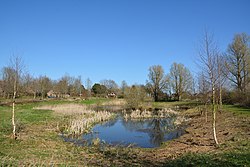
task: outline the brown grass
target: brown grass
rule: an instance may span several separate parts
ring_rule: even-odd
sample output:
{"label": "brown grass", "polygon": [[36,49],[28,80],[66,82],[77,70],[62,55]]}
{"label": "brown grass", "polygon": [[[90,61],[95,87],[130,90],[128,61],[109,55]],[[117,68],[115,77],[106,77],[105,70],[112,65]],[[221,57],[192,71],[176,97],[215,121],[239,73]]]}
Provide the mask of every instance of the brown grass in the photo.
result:
{"label": "brown grass", "polygon": [[[71,116],[69,117],[65,125],[65,122],[62,123],[62,125],[58,125],[58,129],[62,129],[60,130],[70,135],[79,135],[83,133],[89,132],[89,131],[93,125],[99,122],[106,121],[113,117],[115,115],[111,113],[106,111],[101,111],[97,112],[93,110],[88,109],[85,105],[75,104],[61,104],[59,105],[49,105],[37,107],[35,109],[53,110],[54,111],[59,114],[64,114],[62,115]],[[60,127],[64,126],[63,127],[63,128]]]}
{"label": "brown grass", "polygon": [[179,113],[169,108],[168,108],[161,110],[157,111],[157,114],[154,114],[153,111],[146,110],[140,111],[142,110],[135,110],[130,113],[125,110],[123,111],[125,119],[129,119],[127,118],[133,119],[150,118],[155,118],[153,117],[161,118],[170,117],[174,115],[178,115]]}
{"label": "brown grass", "polygon": [[73,104],[68,104],[52,105],[47,105],[36,107],[33,109],[46,110],[52,110],[56,112],[56,113],[69,115],[78,114],[85,114],[90,112],[87,108],[87,106],[85,105],[75,104],[71,103]]}

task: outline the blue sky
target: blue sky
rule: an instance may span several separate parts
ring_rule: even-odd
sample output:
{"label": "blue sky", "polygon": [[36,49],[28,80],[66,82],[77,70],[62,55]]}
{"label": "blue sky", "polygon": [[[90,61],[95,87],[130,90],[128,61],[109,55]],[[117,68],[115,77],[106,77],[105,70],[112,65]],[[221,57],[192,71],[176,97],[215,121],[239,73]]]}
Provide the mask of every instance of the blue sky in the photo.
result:
{"label": "blue sky", "polygon": [[227,46],[232,40],[234,34],[244,32],[250,35],[250,0],[244,0],[133,0],[21,0],[0,0],[0,68],[8,64],[10,56],[14,54],[20,55],[23,59],[28,71],[35,76],[46,75],[53,79],[58,79],[65,74],[76,76],[81,75],[83,80],[89,77],[93,82],[98,82],[103,79],[114,79],[119,85],[122,80],[126,80],[129,84],[144,84],[147,79],[148,72],[148,68],[153,65],[162,65],[167,73],[170,67],[173,62],[182,63],[186,66],[194,73],[198,70],[194,62],[197,57],[197,52],[199,43],[205,28],[212,32],[221,50],[225,51]]}

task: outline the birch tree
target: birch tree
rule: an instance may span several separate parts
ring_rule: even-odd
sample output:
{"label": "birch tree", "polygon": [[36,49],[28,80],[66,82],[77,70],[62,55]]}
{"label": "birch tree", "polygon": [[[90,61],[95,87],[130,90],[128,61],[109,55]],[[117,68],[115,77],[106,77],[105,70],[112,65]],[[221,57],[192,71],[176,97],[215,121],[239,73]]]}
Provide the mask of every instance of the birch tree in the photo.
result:
{"label": "birch tree", "polygon": [[217,45],[214,40],[212,35],[208,34],[207,30],[204,34],[204,38],[202,39],[199,51],[199,62],[201,70],[206,78],[210,85],[210,91],[212,95],[213,117],[213,121],[212,125],[213,129],[213,137],[216,145],[218,145],[218,142],[216,132],[216,101],[215,97],[216,93],[215,91],[217,79],[218,79],[217,66],[217,59],[216,59],[219,54],[219,51]]}
{"label": "birch tree", "polygon": [[85,86],[87,90],[87,97],[90,97],[91,96],[91,92],[92,84],[93,84],[91,80],[89,79],[91,78],[87,78],[85,82]]}
{"label": "birch tree", "polygon": [[[207,79],[204,74],[204,72],[202,72],[198,74],[198,86],[199,96],[201,100],[201,101],[205,106],[205,113],[206,123],[207,121],[207,105],[209,102],[209,98],[210,100],[209,94],[210,88],[209,81],[207,81]],[[202,111],[201,114],[203,114],[203,111],[201,110]]]}
{"label": "birch tree", "polygon": [[15,102],[17,94],[19,89],[19,85],[22,72],[24,67],[23,65],[22,58],[18,56],[13,56],[10,60],[10,65],[11,63],[10,67],[13,71],[13,94],[12,111],[12,118],[13,134],[13,138],[16,139],[17,139],[16,131],[15,116]]}

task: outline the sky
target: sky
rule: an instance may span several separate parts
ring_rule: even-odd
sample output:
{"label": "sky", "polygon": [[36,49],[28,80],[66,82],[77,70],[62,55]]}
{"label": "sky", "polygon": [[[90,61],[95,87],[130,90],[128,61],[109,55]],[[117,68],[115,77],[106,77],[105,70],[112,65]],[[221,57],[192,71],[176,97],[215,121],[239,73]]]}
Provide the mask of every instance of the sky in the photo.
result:
{"label": "sky", "polygon": [[244,0],[126,0],[15,0],[0,0],[0,68],[8,65],[10,57],[13,55],[21,56],[28,72],[35,77],[45,75],[55,80],[66,74],[77,77],[81,75],[83,80],[90,78],[93,83],[98,82],[104,79],[111,79],[115,81],[119,84],[124,80],[129,84],[144,84],[148,78],[148,70],[151,65],[161,65],[164,69],[166,74],[168,73],[172,63],[175,62],[184,64],[195,75],[199,70],[195,62],[198,56],[199,43],[201,40],[205,29],[212,33],[221,51],[224,52],[236,33],[246,32],[250,36],[250,0]]}

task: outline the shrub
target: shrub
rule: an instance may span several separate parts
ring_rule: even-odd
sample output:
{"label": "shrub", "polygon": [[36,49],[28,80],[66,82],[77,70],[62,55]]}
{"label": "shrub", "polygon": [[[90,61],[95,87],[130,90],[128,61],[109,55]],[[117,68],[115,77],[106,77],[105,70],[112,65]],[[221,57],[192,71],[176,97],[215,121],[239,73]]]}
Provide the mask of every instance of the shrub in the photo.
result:
{"label": "shrub", "polygon": [[133,85],[132,87],[126,89],[125,94],[125,99],[127,103],[127,107],[130,109],[136,109],[143,108],[143,106],[144,102],[149,101],[151,101],[147,95],[145,89],[140,86]]}

